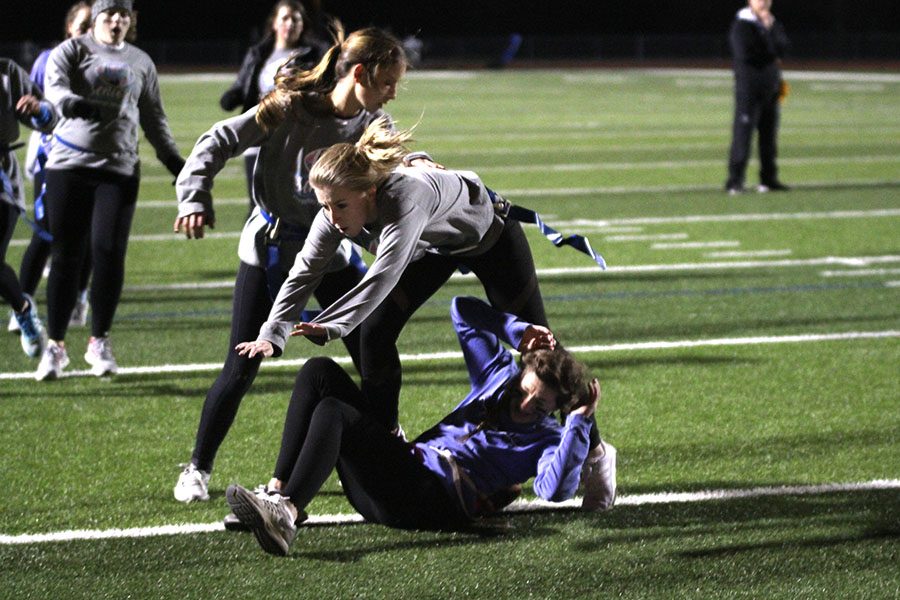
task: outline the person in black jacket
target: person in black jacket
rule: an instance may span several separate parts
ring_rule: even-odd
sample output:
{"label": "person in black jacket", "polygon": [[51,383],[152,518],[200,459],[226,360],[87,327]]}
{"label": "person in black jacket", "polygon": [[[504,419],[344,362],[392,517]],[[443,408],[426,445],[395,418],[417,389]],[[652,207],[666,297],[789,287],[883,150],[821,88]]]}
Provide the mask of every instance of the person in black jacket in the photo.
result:
{"label": "person in black jacket", "polygon": [[729,41],[732,53],[735,82],[735,108],[728,178],[725,186],[730,195],[744,192],[744,181],[754,130],[758,130],[758,139],[760,158],[760,192],[784,191],[789,188],[778,180],[776,160],[777,152],[777,134],[780,116],[779,98],[783,84],[780,63],[789,43],[783,27],[771,14],[771,0],[749,0],[748,6],[738,12],[730,30]]}
{"label": "person in black jacket", "polygon": [[[274,6],[267,20],[264,38],[247,50],[235,82],[220,97],[220,106],[225,111],[231,111],[239,107],[244,112],[255,108],[263,96],[274,88],[276,75],[281,67],[296,70],[307,70],[316,65],[322,57],[330,44],[324,44],[313,38],[305,25],[307,21],[306,12],[302,4],[295,0],[280,0]],[[252,198],[252,175],[259,149],[253,146],[244,153],[245,170],[248,189],[248,197]],[[251,199],[248,206],[252,212],[253,204]]]}

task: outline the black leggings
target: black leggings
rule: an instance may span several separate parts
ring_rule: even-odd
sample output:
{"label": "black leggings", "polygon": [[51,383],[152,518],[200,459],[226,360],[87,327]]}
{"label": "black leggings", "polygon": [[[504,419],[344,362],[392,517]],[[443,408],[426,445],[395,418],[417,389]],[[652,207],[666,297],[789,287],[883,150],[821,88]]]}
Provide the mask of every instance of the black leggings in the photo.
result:
{"label": "black leggings", "polygon": [[490,250],[476,257],[456,258],[429,253],[409,264],[397,284],[388,297],[359,327],[362,347],[361,363],[362,389],[372,404],[373,416],[389,429],[397,425],[399,396],[402,381],[401,368],[396,342],[403,328],[413,313],[441,287],[459,266],[463,266],[476,275],[484,287],[488,299],[494,308],[513,314],[531,323],[548,326],[547,320],[529,245],[520,224],[516,221],[508,220],[498,241]]}
{"label": "black leggings", "polygon": [[[19,280],[25,294],[34,295],[41,280],[44,268],[50,256],[51,248],[51,243],[42,238],[35,231],[23,255],[19,271]],[[86,290],[90,274],[90,250],[88,250],[79,278],[79,290]],[[40,194],[44,179],[43,172],[34,176],[34,195],[35,201]],[[42,219],[36,219],[37,224],[49,231],[49,226],[45,209]]]}
{"label": "black leggings", "polygon": [[90,248],[93,274],[90,290],[90,302],[92,310],[91,336],[104,338],[110,330],[123,288],[127,244],[138,195],[139,179],[134,176],[125,176],[100,170],[79,168],[68,170],[47,169],[47,192],[45,198],[49,226],[53,239],[51,246],[51,270],[47,288],[48,306],[48,332],[50,339],[62,341],[65,337],[71,314],[77,300],[80,274]]}
{"label": "black leggings", "polygon": [[281,492],[290,498],[298,508],[306,508],[336,466],[346,496],[353,507],[368,521],[393,527],[413,529],[454,529],[464,526],[467,522],[457,502],[436,474],[427,469],[415,455],[411,446],[396,436],[369,415],[370,404],[345,371],[331,359],[318,357],[308,360],[297,376],[286,418],[281,447],[274,474],[283,483]]}
{"label": "black leggings", "polygon": [[[192,462],[200,469],[211,472],[215,457],[235,418],[241,401],[258,373],[261,357],[249,358],[238,354],[234,349],[238,343],[255,340],[272,307],[265,269],[240,262],[234,290],[231,334],[224,366],[206,396],[196,436]],[[315,292],[315,297],[321,306],[328,306],[361,281],[362,275],[355,267],[349,266],[343,270],[325,275]],[[358,329],[351,332],[343,341],[355,365],[359,370],[360,344]]]}
{"label": "black leggings", "polygon": [[17,312],[21,311],[25,301],[21,287],[13,269],[6,263],[6,253],[14,231],[19,214],[18,209],[11,204],[0,201],[0,296]]}

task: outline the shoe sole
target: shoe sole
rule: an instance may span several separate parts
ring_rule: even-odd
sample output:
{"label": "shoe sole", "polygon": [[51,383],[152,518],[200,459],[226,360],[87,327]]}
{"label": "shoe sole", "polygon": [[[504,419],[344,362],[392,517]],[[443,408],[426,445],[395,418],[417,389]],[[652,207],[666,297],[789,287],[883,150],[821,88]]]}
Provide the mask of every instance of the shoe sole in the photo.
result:
{"label": "shoe sole", "polygon": [[235,532],[249,532],[252,530],[248,526],[235,517],[236,518],[228,518],[232,515],[228,515],[230,516],[223,519],[223,524],[226,531]]}
{"label": "shoe sole", "polygon": [[232,485],[226,489],[226,499],[230,507],[239,520],[249,528],[264,551],[277,556],[287,556],[289,548],[281,544],[278,537],[270,531],[266,522],[256,505],[256,499],[252,493],[241,487]]}

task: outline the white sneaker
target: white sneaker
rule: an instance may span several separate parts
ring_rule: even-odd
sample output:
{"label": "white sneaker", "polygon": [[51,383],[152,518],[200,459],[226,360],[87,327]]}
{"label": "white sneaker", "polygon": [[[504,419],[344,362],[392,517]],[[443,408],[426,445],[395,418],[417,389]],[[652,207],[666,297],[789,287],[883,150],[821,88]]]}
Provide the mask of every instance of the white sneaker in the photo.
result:
{"label": "white sneaker", "polygon": [[175,499],[181,502],[189,503],[193,501],[205,501],[209,500],[208,487],[209,480],[211,475],[210,472],[199,470],[192,463],[187,465],[179,476],[177,483],[173,490]]}
{"label": "white sneaker", "polygon": [[87,351],[84,356],[85,361],[92,366],[91,373],[98,377],[117,374],[117,364],[112,354],[110,341],[108,337],[97,338],[91,337],[88,343]]}
{"label": "white sneaker", "polygon": [[288,498],[276,492],[262,493],[254,493],[238,485],[229,485],[226,491],[226,499],[233,512],[241,522],[250,528],[263,550],[268,553],[283,556],[287,555],[297,532],[296,523],[306,520],[307,516],[304,511],[299,511]]}
{"label": "white sneaker", "polygon": [[10,315],[7,330],[10,333],[19,333],[20,329],[19,330],[19,325],[14,312],[10,310]]}
{"label": "white sneaker", "polygon": [[27,356],[35,358],[41,355],[47,343],[47,336],[37,312],[37,308],[33,300],[30,296],[24,295],[30,307],[24,313],[14,313],[14,316],[19,326],[21,347]]}
{"label": "white sneaker", "polygon": [[89,305],[87,297],[87,292],[83,291],[79,296],[70,318],[69,327],[84,327],[87,322],[87,318],[89,310]]}
{"label": "white sneaker", "polygon": [[35,373],[35,379],[39,381],[52,380],[56,379],[60,377],[64,368],[69,365],[69,358],[64,347],[59,346],[55,341],[50,341],[46,346],[41,356],[41,360]]}
{"label": "white sneaker", "polygon": [[581,509],[592,511],[607,510],[613,506],[616,496],[616,472],[617,450],[611,444],[601,441],[601,446],[605,452],[600,456],[594,456],[587,459],[582,467],[581,482],[585,490]]}

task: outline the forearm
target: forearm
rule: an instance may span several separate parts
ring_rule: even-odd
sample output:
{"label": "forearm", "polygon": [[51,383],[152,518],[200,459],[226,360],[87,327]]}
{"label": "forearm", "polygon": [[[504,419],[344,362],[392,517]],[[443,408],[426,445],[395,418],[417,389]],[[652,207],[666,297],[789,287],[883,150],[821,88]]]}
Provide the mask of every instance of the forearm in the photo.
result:
{"label": "forearm", "polygon": [[539,462],[537,475],[534,482],[534,492],[543,499],[556,502],[566,500],[574,495],[578,487],[581,467],[589,452],[591,419],[577,414],[568,414],[558,446],[551,452],[544,455]]}

